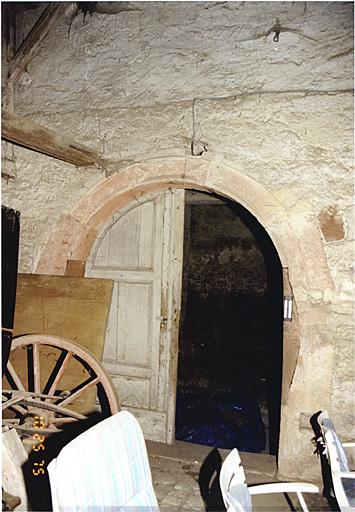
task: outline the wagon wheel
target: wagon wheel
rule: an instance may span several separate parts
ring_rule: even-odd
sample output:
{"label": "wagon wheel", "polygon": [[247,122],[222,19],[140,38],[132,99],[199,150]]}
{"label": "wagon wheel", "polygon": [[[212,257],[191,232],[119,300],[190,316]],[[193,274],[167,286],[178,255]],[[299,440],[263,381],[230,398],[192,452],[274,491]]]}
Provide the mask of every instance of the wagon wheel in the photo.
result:
{"label": "wagon wheel", "polygon": [[5,372],[3,384],[3,423],[16,428],[21,437],[32,436],[38,426],[34,424],[34,418],[41,417],[41,425],[42,433],[48,435],[58,431],[67,423],[85,419],[88,413],[98,409],[105,418],[119,410],[117,397],[110,379],[97,359],[83,347],[70,340],[48,335],[26,335],[13,339],[9,360]]}

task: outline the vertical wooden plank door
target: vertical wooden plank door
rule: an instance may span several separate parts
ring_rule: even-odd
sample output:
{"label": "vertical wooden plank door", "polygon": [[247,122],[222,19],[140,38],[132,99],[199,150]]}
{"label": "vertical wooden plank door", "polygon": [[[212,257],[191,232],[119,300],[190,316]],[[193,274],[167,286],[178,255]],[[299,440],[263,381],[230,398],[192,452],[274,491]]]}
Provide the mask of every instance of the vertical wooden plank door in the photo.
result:
{"label": "vertical wooden plank door", "polygon": [[178,330],[181,296],[184,208],[184,190],[164,190],[142,204],[133,205],[124,212],[115,215],[97,241],[92,251],[86,267],[86,276],[114,279],[114,287],[104,348],[103,363],[115,384],[122,407],[134,413],[141,423],[146,439],[171,443],[174,439],[175,408],[178,340]]}

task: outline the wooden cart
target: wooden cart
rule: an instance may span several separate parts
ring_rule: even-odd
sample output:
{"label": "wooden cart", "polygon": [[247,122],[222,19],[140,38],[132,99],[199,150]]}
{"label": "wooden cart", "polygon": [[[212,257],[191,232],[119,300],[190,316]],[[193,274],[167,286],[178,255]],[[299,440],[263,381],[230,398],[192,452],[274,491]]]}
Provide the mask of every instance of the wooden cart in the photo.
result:
{"label": "wooden cart", "polygon": [[2,420],[4,426],[16,428],[24,443],[33,444],[33,437],[38,431],[38,422],[41,422],[41,434],[47,436],[59,431],[68,423],[84,420],[93,409],[101,412],[102,417],[106,417],[118,411],[119,405],[115,390],[109,378],[98,359],[82,345],[62,337],[45,334],[31,334],[12,338],[15,306],[19,231],[19,213],[2,206],[3,266],[3,320],[7,323],[3,329],[2,357],[3,361]]}

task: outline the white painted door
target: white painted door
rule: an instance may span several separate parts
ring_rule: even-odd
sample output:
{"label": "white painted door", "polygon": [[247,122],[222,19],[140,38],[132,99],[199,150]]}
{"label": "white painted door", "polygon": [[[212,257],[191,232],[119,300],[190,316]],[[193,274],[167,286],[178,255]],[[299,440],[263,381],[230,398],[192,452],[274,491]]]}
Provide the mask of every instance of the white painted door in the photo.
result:
{"label": "white painted door", "polygon": [[122,408],[132,411],[138,418],[147,439],[171,443],[174,439],[175,406],[177,373],[178,339],[178,330],[181,296],[184,210],[184,189],[163,191],[143,203],[115,216],[95,244],[86,267],[86,276],[93,277],[109,278],[114,280],[114,288],[104,348],[103,362],[117,389]]}

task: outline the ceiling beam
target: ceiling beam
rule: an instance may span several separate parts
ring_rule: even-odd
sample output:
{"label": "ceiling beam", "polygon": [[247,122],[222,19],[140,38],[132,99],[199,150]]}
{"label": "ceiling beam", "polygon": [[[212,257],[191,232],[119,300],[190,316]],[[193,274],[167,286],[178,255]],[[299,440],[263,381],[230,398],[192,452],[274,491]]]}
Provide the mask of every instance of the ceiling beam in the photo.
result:
{"label": "ceiling beam", "polygon": [[50,2],[24,40],[14,55],[9,65],[8,78],[9,81],[16,81],[24,70],[25,71],[30,62],[39,50],[41,42],[43,41],[51,29],[62,15],[68,8],[71,2]]}
{"label": "ceiling beam", "polygon": [[78,143],[72,138],[45,127],[29,119],[7,111],[2,111],[2,117],[1,138],[7,141],[69,163],[78,166],[102,166],[99,154],[90,148]]}

